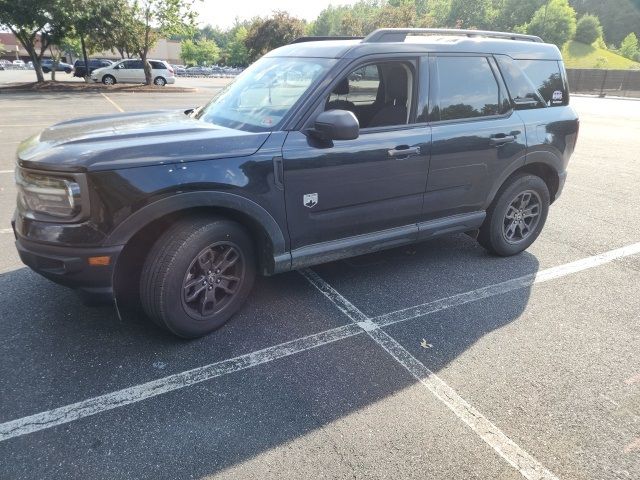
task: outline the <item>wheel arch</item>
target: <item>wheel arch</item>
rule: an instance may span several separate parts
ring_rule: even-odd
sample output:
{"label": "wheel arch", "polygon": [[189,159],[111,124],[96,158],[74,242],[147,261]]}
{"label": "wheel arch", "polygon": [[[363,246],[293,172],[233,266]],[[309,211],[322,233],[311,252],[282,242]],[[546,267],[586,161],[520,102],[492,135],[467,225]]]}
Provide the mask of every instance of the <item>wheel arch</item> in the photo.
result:
{"label": "wheel arch", "polygon": [[485,205],[485,209],[488,209],[493,202],[504,185],[514,176],[523,173],[529,173],[540,177],[545,183],[549,191],[551,202],[552,203],[557,199],[560,189],[561,184],[560,179],[560,161],[556,156],[549,152],[533,152],[536,154],[528,154],[526,162],[522,163],[514,164],[512,168],[504,172],[492,189]]}
{"label": "wheel arch", "polygon": [[177,219],[189,215],[206,215],[228,219],[238,222],[248,230],[255,247],[259,271],[267,275],[290,269],[291,259],[283,232],[273,217],[263,208],[247,198],[224,192],[189,192],[174,195],[155,202],[139,210],[117,226],[105,241],[105,245],[125,245],[116,263],[113,276],[114,293],[118,303],[129,303],[126,299],[136,302],[132,295],[137,295],[137,288],[141,269],[151,244]]}

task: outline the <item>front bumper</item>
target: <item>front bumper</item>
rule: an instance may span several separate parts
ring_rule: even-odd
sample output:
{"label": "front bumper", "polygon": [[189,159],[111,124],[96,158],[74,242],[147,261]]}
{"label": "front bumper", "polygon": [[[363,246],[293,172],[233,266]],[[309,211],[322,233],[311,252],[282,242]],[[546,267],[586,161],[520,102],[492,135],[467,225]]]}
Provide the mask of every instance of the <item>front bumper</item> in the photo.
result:
{"label": "front bumper", "polygon": [[[116,262],[123,246],[83,248],[53,245],[30,241],[16,234],[16,247],[23,263],[44,277],[59,284],[76,289],[88,294],[106,299],[113,299],[113,274]],[[91,265],[88,259],[96,257],[109,257],[108,265]]]}

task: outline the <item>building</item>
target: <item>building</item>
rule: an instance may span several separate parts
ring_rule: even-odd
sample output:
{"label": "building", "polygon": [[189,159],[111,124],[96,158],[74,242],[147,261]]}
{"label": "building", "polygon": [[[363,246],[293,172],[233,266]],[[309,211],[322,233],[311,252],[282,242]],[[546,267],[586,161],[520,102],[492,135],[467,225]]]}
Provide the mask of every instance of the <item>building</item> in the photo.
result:
{"label": "building", "polygon": [[[180,58],[181,42],[167,39],[160,39],[154,48],[149,52],[149,58],[165,60],[173,64],[177,64],[182,63]],[[0,59],[13,60],[20,59],[26,62],[30,61],[29,55],[12,33],[8,32],[0,32],[0,44],[2,44],[5,52],[0,55]],[[90,56],[93,58],[105,58],[113,60],[118,60],[121,58],[118,52],[108,51],[94,53]],[[77,59],[63,52],[62,55],[62,60],[71,63]],[[46,51],[43,57],[50,58],[50,52]],[[39,39],[36,39],[36,47],[39,48]],[[57,46],[52,46],[55,53],[57,50]]]}

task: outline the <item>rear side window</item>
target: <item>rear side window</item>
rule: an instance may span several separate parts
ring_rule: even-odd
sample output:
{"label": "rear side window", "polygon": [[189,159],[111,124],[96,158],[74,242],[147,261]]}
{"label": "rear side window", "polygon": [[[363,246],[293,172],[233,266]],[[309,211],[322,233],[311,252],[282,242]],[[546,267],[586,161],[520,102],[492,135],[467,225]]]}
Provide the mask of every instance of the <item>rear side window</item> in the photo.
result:
{"label": "rear side window", "polygon": [[483,57],[436,57],[438,83],[437,90],[437,104],[434,108],[434,120],[450,120],[492,116],[501,114],[501,95],[498,83],[487,58]]}
{"label": "rear side window", "polygon": [[568,93],[565,88],[562,76],[561,68],[559,62],[554,60],[516,60],[516,63],[537,90],[542,97],[547,106],[559,106],[568,104]]}
{"label": "rear side window", "polygon": [[151,61],[150,63],[152,67],[152,69],[166,69],[166,67],[164,64],[164,63],[157,61]]}

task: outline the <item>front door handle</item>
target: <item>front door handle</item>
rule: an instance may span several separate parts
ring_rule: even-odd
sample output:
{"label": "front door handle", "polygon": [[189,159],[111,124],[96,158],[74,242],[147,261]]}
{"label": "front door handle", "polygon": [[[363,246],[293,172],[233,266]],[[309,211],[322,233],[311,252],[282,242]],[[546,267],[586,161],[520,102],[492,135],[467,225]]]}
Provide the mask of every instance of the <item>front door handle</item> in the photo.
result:
{"label": "front door handle", "polygon": [[499,134],[497,135],[491,136],[489,140],[489,144],[492,146],[499,146],[504,144],[513,142],[517,139],[515,135],[509,135]]}
{"label": "front door handle", "polygon": [[401,158],[405,158],[414,155],[419,155],[421,151],[419,146],[413,147],[406,145],[401,145],[387,151],[390,157]]}

